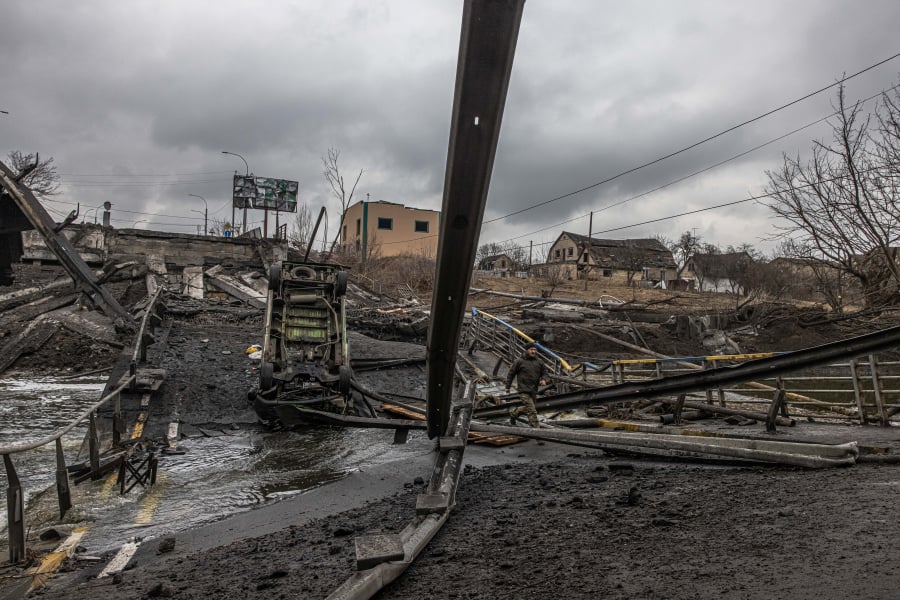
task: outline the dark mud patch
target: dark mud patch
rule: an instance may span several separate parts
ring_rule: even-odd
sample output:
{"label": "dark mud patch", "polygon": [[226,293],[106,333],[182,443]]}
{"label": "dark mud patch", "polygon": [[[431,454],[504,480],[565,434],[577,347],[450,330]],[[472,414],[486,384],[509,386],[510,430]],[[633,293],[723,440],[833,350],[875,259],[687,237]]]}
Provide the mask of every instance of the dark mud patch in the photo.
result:
{"label": "dark mud patch", "polygon": [[[781,468],[674,466],[636,461],[627,469],[610,468],[621,463],[571,454],[566,461],[546,464],[521,463],[464,470],[453,515],[407,572],[375,597],[397,599],[446,598],[666,598],[893,598],[900,579],[887,552],[900,530],[892,514],[894,496],[883,492],[896,481],[896,467],[870,465],[838,470],[810,471]],[[274,598],[324,598],[354,572],[354,537],[362,534],[398,532],[411,518],[420,486],[411,482],[398,493],[356,510],[286,528],[276,533],[193,554],[181,554],[178,547],[150,563],[137,565],[119,577],[56,588],[52,579],[44,598],[92,599],[103,593],[148,598],[164,588],[167,597],[190,599],[213,597]]]}

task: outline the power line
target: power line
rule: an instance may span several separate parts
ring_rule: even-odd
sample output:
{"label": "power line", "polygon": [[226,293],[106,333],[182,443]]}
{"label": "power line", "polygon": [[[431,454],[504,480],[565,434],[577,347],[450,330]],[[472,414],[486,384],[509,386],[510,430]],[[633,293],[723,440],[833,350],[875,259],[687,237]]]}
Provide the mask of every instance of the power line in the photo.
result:
{"label": "power line", "polygon": [[144,188],[176,186],[181,185],[190,185],[212,183],[221,183],[221,180],[207,180],[193,180],[160,182],[101,182],[83,181],[69,182],[65,180],[60,180],[60,184],[67,187],[102,188],[133,187],[142,187]]}
{"label": "power line", "polygon": [[233,173],[230,171],[213,171],[209,172],[192,172],[165,174],[113,174],[107,173],[91,174],[69,173],[59,173],[60,176],[77,177],[104,177],[119,178],[142,177],[175,177],[201,175],[227,175]]}
{"label": "power line", "polygon": [[744,126],[762,119],[821,93],[886,63],[900,56],[900,52],[848,76],[844,77],[836,82],[828,85],[750,119],[744,121],[706,138],[658,158],[621,172],[605,179],[579,189],[484,222],[486,224],[498,221],[575,195],[594,188],[668,159],[683,153],[722,136]]}
{"label": "power line", "polygon": [[[767,141],[752,148],[689,174],[668,182],[652,189],[611,204],[593,210],[592,212],[601,212],[619,206],[661,190],[703,173],[707,172],[791,136],[837,115],[841,111],[835,111],[827,115],[793,130],[787,133]],[[532,235],[587,217],[589,213],[585,213],[569,220],[510,238],[499,243],[503,243]],[[859,104],[864,104],[882,95],[884,91],[877,93],[856,102]],[[898,89],[900,85],[895,85],[885,91],[890,91]]]}
{"label": "power line", "polygon": [[[608,233],[659,222],[699,213],[749,202],[766,198],[771,198],[780,193],[810,188],[822,184],[836,181],[848,178],[850,176],[837,176],[832,178],[822,179],[802,185],[794,186],[791,190],[785,189],[780,189],[762,194],[747,197],[742,199],[719,204],[658,218],[622,226],[599,231],[595,232],[598,234]],[[857,172],[861,174],[879,170],[887,165],[882,165],[859,171]],[[518,246],[515,248],[525,248],[525,246]],[[898,166],[896,163],[888,166]]]}

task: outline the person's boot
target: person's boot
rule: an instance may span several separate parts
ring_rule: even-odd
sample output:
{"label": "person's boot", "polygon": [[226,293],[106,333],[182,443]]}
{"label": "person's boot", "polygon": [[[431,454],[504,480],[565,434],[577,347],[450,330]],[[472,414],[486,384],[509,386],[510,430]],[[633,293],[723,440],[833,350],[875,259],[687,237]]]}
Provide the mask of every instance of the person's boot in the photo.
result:
{"label": "person's boot", "polygon": [[534,418],[529,418],[529,423],[530,427],[535,428],[539,428],[539,424],[538,420],[535,416]]}
{"label": "person's boot", "polygon": [[509,412],[509,418],[510,424],[514,426],[517,425],[517,415],[514,409],[510,409]]}

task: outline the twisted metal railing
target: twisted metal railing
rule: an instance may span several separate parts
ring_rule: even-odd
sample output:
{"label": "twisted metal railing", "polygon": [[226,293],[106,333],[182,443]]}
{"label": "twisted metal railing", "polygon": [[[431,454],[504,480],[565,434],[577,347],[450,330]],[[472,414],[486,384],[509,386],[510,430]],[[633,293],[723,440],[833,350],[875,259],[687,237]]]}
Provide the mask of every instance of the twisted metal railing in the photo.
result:
{"label": "twisted metal railing", "polygon": [[62,446],[62,438],[85,420],[89,420],[87,436],[91,479],[99,479],[101,474],[99,441],[96,420],[98,410],[111,402],[113,419],[112,440],[114,448],[120,444],[120,435],[124,428],[121,394],[127,388],[132,390],[137,379],[137,365],[146,359],[147,345],[153,341],[148,328],[154,317],[158,299],[162,288],[158,288],[149,301],[134,343],[134,348],[129,366],[130,373],[120,380],[116,388],[91,406],[65,426],[38,440],[0,447],[0,454],[3,458],[7,482],[7,520],[9,539],[9,562],[17,563],[25,559],[26,549],[24,492],[12,459],[13,455],[27,452],[51,443],[55,444],[56,458],[55,483],[61,519],[72,506],[68,472]]}
{"label": "twisted metal railing", "polygon": [[[788,372],[774,374],[761,370],[743,380],[719,386],[712,382],[700,392],[705,396],[704,411],[714,409],[723,414],[739,414],[742,409],[752,410],[755,405],[771,405],[777,397],[781,403],[779,414],[785,418],[814,415],[839,420],[886,425],[900,412],[900,363],[869,351],[862,354],[851,343],[845,356],[824,364],[803,364]],[[565,393],[577,388],[594,388],[652,381],[699,371],[714,372],[754,361],[781,359],[789,362],[791,353],[779,352],[681,357],[656,356],[649,358],[596,360],[601,366],[587,361],[573,365],[541,344],[536,342],[542,360],[557,383],[557,391]],[[525,345],[536,341],[512,325],[483,311],[474,308],[464,339],[468,350],[482,349],[498,357],[492,374],[496,377],[503,363],[509,364],[524,351]],[[680,408],[698,409],[699,403],[682,401]],[[758,416],[767,411],[764,407]]]}

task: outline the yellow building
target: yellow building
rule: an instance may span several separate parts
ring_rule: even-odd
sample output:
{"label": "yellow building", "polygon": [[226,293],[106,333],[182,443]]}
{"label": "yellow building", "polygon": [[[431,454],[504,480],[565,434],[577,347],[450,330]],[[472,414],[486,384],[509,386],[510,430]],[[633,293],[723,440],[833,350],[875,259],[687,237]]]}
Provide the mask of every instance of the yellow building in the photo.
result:
{"label": "yellow building", "polygon": [[360,201],[347,209],[340,231],[341,247],[344,253],[357,255],[363,260],[380,256],[392,256],[402,254],[414,254],[432,258],[436,255],[441,212],[407,207],[401,204],[382,201]]}

